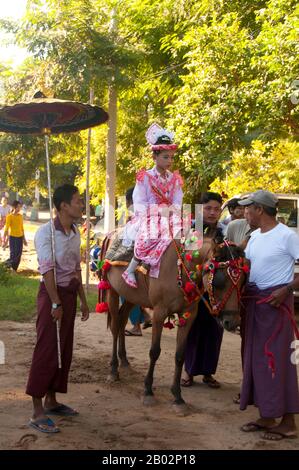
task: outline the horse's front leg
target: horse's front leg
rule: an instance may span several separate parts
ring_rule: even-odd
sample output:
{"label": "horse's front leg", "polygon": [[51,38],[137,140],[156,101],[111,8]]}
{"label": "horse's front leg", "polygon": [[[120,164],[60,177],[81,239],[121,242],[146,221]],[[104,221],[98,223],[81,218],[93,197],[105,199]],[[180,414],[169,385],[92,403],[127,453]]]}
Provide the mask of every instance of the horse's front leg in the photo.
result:
{"label": "horse's front leg", "polygon": [[145,386],[143,403],[146,405],[150,405],[155,403],[154,396],[152,388],[153,382],[153,378],[155,365],[160,355],[161,349],[161,337],[164,321],[167,315],[159,309],[161,308],[154,307],[152,325],[152,340],[150,352],[149,354],[150,358],[150,365],[144,383]]}
{"label": "horse's front leg", "polygon": [[182,327],[178,327],[177,336],[177,340],[175,358],[175,369],[173,383],[171,389],[171,391],[175,399],[174,403],[176,411],[184,413],[186,411],[185,402],[181,395],[181,380],[182,370],[185,358],[185,352],[188,335],[197,314],[198,304],[197,302],[196,304],[187,310],[192,314],[186,321],[186,325]]}

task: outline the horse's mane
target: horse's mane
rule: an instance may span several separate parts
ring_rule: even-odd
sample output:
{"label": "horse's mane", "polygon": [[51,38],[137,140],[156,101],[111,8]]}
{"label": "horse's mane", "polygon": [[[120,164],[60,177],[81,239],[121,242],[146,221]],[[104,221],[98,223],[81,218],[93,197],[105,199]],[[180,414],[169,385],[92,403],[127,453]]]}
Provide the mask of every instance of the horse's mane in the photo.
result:
{"label": "horse's mane", "polygon": [[219,262],[226,261],[232,258],[237,258],[244,257],[245,255],[244,251],[241,247],[234,245],[229,244],[229,245],[224,244],[216,247],[215,258],[215,260]]}
{"label": "horse's mane", "polygon": [[211,227],[210,225],[206,224],[205,223],[203,227],[204,233],[204,237],[207,238],[211,238],[218,244],[222,243],[224,239],[224,236],[221,228],[219,227]]}

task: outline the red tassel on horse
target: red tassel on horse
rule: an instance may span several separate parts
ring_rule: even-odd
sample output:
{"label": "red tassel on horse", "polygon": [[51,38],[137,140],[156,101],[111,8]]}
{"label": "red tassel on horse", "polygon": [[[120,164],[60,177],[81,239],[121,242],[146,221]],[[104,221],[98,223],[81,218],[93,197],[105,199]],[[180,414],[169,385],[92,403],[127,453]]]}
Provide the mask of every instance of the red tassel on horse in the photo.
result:
{"label": "red tassel on horse", "polygon": [[167,322],[165,322],[163,326],[164,328],[173,329],[174,327],[173,323],[169,321]]}
{"label": "red tassel on horse", "polygon": [[193,284],[189,281],[188,280],[185,284],[184,289],[185,293],[188,294],[193,293],[191,292],[195,291],[195,287],[194,284]]}
{"label": "red tassel on horse", "polygon": [[103,265],[102,267],[102,271],[106,272],[107,271],[111,268],[111,263],[107,260],[106,260]]}
{"label": "red tassel on horse", "polygon": [[97,303],[96,306],[96,313],[105,313],[109,311],[109,308],[107,302],[103,302],[101,303]]}
{"label": "red tassel on horse", "polygon": [[101,280],[98,284],[98,288],[101,290],[107,290],[111,288],[111,284],[107,281],[105,280]]}

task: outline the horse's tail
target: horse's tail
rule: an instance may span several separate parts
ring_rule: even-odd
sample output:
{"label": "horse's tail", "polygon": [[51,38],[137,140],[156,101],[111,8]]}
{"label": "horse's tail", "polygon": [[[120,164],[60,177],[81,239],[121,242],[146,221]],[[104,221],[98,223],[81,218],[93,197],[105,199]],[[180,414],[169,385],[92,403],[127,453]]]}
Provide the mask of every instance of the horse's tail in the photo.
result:
{"label": "horse's tail", "polygon": [[103,240],[101,246],[100,257],[100,261],[103,261],[105,259],[106,255],[109,245],[111,238],[109,233]]}
{"label": "horse's tail", "polygon": [[[110,243],[111,239],[110,234],[108,234],[103,240],[101,244],[100,259],[99,261],[101,262],[105,260],[106,256]],[[107,302],[107,292],[104,288],[103,290],[99,289],[98,292],[98,303],[103,303]],[[97,271],[98,276],[100,280],[107,281],[107,272],[101,269]],[[111,320],[111,315],[108,308],[107,313],[107,329],[110,328]]]}
{"label": "horse's tail", "polygon": [[109,309],[108,308],[107,315],[107,330],[110,329],[111,325],[111,314]]}
{"label": "horse's tail", "polygon": [[[119,300],[119,297],[116,291],[111,288],[109,290],[109,294],[108,293],[107,291],[105,294],[104,301],[106,301],[106,303],[108,299],[108,304],[109,306],[109,295],[110,295],[117,295]],[[110,308],[108,308],[107,313],[107,329],[111,329],[111,321],[112,317]],[[118,308],[118,315],[120,316],[123,309],[123,305],[122,304],[120,308]]]}

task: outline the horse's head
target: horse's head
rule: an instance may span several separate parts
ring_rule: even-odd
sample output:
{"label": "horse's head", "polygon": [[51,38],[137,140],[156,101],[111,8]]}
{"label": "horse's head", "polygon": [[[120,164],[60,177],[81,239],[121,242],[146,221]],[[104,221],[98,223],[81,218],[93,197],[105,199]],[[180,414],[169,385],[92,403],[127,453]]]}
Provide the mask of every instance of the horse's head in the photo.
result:
{"label": "horse's head", "polygon": [[203,280],[204,288],[208,293],[212,310],[212,314],[218,317],[226,330],[233,331],[239,324],[239,311],[241,290],[245,282],[248,269],[247,265],[245,264],[244,251],[235,245],[225,241],[223,243],[215,244],[212,256],[204,263],[203,270]]}

